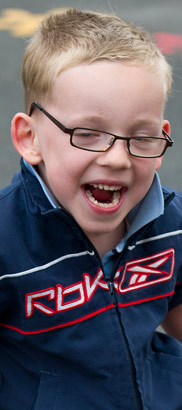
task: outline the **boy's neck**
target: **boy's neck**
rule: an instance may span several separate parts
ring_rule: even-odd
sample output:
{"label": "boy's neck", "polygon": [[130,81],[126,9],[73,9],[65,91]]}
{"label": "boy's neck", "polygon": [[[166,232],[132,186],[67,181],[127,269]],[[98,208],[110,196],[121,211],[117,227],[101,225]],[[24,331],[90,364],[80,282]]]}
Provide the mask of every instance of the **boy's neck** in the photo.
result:
{"label": "boy's neck", "polygon": [[93,233],[93,234],[89,232],[90,233],[85,232],[86,234],[97,250],[101,258],[109,251],[116,247],[116,245],[120,242],[124,235],[126,230],[126,224],[125,219],[121,224],[117,230],[107,233],[108,232],[95,235],[97,234]]}

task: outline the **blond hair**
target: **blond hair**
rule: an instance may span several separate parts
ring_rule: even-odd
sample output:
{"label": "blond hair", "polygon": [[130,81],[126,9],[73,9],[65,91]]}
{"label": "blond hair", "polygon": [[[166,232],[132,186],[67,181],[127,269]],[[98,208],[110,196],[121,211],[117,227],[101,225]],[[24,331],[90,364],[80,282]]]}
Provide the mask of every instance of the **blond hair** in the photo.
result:
{"label": "blond hair", "polygon": [[32,101],[39,99],[51,94],[52,86],[54,79],[63,71],[71,67],[82,64],[90,64],[98,60],[119,61],[129,65],[143,65],[161,75],[164,86],[164,91],[166,99],[170,90],[172,79],[171,68],[162,54],[151,38],[148,32],[139,27],[127,22],[119,17],[92,12],[81,11],[74,9],[68,9],[66,12],[54,14],[52,12],[41,24],[38,30],[32,38],[29,43],[24,56],[22,67],[22,77],[25,93],[25,104],[27,112]]}

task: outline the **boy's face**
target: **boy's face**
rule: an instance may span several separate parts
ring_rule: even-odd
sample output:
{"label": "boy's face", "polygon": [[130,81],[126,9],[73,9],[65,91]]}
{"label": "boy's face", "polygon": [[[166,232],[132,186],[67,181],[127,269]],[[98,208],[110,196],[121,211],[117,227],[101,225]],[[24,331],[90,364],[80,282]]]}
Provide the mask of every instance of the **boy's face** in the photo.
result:
{"label": "boy's face", "polygon": [[[36,132],[36,143],[40,150],[41,158],[39,165],[39,172],[47,185],[58,201],[66,210],[70,212],[91,240],[96,244],[98,235],[110,235],[114,245],[118,242],[124,232],[124,220],[129,211],[144,197],[150,187],[153,180],[155,170],[161,166],[161,158],[147,159],[132,157],[127,151],[125,141],[117,140],[113,146],[106,152],[101,153],[84,151],[69,145],[69,135],[65,134],[42,113],[35,109],[33,116]],[[104,61],[72,68],[60,74],[55,80],[51,102],[42,104],[44,108],[68,128],[84,127],[106,131],[123,137],[138,136],[161,136],[162,126],[169,132],[169,125],[167,121],[162,121],[164,101],[163,89],[161,81],[155,73],[148,71],[143,67],[126,66],[119,62],[108,62]],[[105,194],[109,204],[101,205]],[[105,185],[107,190],[102,190]]]}

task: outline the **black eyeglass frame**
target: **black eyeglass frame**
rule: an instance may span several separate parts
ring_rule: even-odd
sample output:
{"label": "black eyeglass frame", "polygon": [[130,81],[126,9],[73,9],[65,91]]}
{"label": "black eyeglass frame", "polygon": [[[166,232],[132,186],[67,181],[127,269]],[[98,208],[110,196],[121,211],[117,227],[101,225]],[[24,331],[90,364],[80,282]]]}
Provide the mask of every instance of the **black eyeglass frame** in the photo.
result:
{"label": "black eyeglass frame", "polygon": [[133,154],[130,150],[130,140],[145,139],[147,138],[145,137],[126,137],[118,136],[114,134],[106,132],[103,131],[103,133],[109,135],[113,136],[114,138],[111,142],[109,146],[104,149],[96,150],[88,148],[81,147],[74,144],[73,141],[73,137],[74,131],[78,129],[89,130],[98,132],[102,132],[102,131],[88,128],[82,127],[68,128],[66,127],[54,117],[43,108],[40,104],[36,102],[32,102],[29,113],[29,116],[31,116],[34,109],[34,108],[38,108],[45,115],[60,129],[65,133],[69,134],[70,136],[70,143],[73,147],[84,150],[94,152],[105,152],[111,148],[117,139],[118,140],[123,140],[127,142],[127,148],[130,155],[135,157],[142,158],[157,158],[163,156],[168,147],[172,147],[174,141],[173,140],[167,133],[163,128],[161,133],[165,136],[163,137],[153,137],[157,139],[162,139],[166,141],[166,145],[160,155],[147,156],[137,155]]}

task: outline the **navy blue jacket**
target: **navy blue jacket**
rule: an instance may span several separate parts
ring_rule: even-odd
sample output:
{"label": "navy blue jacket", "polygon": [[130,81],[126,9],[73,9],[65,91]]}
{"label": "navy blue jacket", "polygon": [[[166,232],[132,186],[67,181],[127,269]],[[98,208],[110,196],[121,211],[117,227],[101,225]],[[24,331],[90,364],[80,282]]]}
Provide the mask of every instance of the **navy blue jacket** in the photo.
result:
{"label": "navy blue jacket", "polygon": [[107,283],[105,279],[101,261],[94,247],[71,216],[61,209],[53,209],[35,177],[24,168],[15,176],[11,186],[1,191],[0,198],[0,410],[182,410],[182,348],[179,341],[155,331],[169,310],[182,302],[182,194],[164,188],[165,214],[141,229],[130,238],[116,262],[115,269]]}

